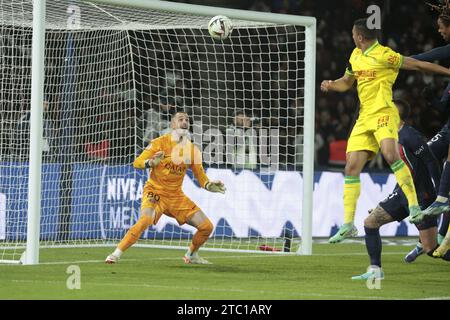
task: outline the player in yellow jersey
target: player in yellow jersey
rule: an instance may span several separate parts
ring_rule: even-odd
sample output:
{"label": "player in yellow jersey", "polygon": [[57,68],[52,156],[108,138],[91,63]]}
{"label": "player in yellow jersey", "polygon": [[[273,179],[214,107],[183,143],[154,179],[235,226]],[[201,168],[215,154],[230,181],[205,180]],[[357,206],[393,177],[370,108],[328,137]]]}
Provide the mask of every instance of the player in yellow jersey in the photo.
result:
{"label": "player in yellow jersey", "polygon": [[398,128],[400,120],[397,108],[393,102],[392,87],[399,73],[399,69],[414,70],[440,74],[450,76],[450,70],[438,65],[405,57],[389,48],[378,43],[377,35],[378,30],[368,28],[367,19],[359,19],[353,24],[352,35],[356,47],[351,55],[348,67],[343,77],[335,81],[327,80],[323,81],[320,89],[324,92],[332,91],[344,92],[352,88],[355,81],[357,81],[357,89],[360,102],[360,112],[348,142],[346,160],[344,190],[344,223],[335,235],[330,238],[329,243],[337,243],[346,238],[357,235],[357,231],[354,225],[354,219],[357,201],[360,194],[360,174],[366,163],[376,155],[380,148],[382,153],[395,175],[398,182],[408,201],[410,218],[411,223],[421,214],[411,174],[408,168],[400,157],[397,144],[398,138]]}
{"label": "player in yellow jersey", "polygon": [[112,264],[118,262],[123,252],[135,243],[149,226],[157,223],[162,214],[175,218],[180,225],[187,223],[197,229],[197,230],[187,251],[183,258],[185,263],[202,264],[210,263],[198,255],[199,248],[206,242],[213,230],[212,223],[196,204],[185,195],[182,190],[182,185],[187,169],[191,168],[201,187],[211,192],[225,193],[226,189],[222,181],[209,181],[202,166],[201,151],[188,139],[189,117],[185,112],[178,112],[171,118],[171,132],[153,140],[134,162],[134,167],[138,169],[151,168],[150,176],[144,187],[141,208],[141,215],[136,224],[132,226],[112,254],[107,257],[105,263]]}

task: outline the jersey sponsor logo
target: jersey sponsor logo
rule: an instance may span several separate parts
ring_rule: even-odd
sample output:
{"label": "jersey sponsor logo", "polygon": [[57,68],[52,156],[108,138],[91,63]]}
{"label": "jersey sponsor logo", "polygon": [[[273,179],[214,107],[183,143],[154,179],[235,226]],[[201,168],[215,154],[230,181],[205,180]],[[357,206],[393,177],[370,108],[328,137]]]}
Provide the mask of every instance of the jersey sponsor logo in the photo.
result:
{"label": "jersey sponsor logo", "polygon": [[169,170],[169,173],[172,174],[180,175],[184,175],[186,169],[181,166],[175,164],[171,162],[169,162],[164,165],[165,169]]}
{"label": "jersey sponsor logo", "polygon": [[425,147],[422,145],[419,149],[415,150],[414,153],[417,157],[418,156],[425,150]]}
{"label": "jersey sponsor logo", "polygon": [[354,75],[357,80],[374,80],[377,76],[377,71],[373,70],[362,70],[358,71],[354,71]]}

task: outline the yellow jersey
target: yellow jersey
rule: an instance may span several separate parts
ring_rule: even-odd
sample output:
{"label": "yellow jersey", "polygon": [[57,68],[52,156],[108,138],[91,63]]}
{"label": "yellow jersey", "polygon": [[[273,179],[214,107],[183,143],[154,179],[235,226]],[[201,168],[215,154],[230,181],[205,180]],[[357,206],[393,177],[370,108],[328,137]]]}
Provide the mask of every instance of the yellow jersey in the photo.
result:
{"label": "yellow jersey", "polygon": [[152,158],[154,154],[160,151],[164,151],[164,157],[158,165],[151,169],[150,176],[147,182],[152,188],[161,192],[171,192],[182,191],[182,184],[188,168],[191,168],[201,187],[204,187],[209,180],[205,173],[202,163],[201,152],[189,139],[185,138],[180,142],[173,140],[172,133],[168,133],[151,141],[147,147],[135,160],[133,164],[135,168],[141,169],[145,169],[145,161]]}
{"label": "yellow jersey", "polygon": [[383,109],[391,107],[393,112],[398,112],[393,102],[392,87],[398,75],[400,69],[403,63],[403,56],[388,47],[380,45],[377,41],[363,53],[361,49],[355,48],[349,60],[349,66],[346,70],[347,74],[354,76],[357,82],[357,89],[360,102],[360,117],[373,116]]}

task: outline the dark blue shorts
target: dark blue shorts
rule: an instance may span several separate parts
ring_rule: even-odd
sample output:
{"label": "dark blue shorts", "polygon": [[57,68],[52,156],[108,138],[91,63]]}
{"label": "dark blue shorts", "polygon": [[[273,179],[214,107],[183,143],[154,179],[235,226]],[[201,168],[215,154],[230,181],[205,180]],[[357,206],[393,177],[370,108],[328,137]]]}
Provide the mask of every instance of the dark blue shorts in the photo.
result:
{"label": "dark blue shorts", "polygon": [[[408,201],[406,197],[401,189],[395,189],[387,198],[383,200],[379,203],[380,207],[386,211],[394,220],[400,222],[409,217]],[[419,204],[422,210],[426,208],[433,203],[436,197],[433,191],[433,194],[427,194],[423,193],[418,195]],[[422,223],[416,226],[420,230],[424,230],[433,227],[437,226],[437,217],[430,218],[432,219],[427,219]]]}

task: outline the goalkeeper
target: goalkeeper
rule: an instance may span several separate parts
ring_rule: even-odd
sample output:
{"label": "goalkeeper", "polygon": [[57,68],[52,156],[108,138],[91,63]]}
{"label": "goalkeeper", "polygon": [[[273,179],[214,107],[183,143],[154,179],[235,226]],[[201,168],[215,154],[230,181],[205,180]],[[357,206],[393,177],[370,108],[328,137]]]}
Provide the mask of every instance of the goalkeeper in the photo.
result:
{"label": "goalkeeper", "polygon": [[183,112],[178,112],[171,118],[171,132],[153,140],[134,162],[134,167],[138,169],[151,169],[150,176],[144,187],[140,219],[130,228],[113,253],[106,258],[105,263],[112,264],[118,262],[123,252],[137,242],[143,232],[150,226],[157,223],[162,214],[175,218],[180,225],[187,223],[197,229],[190,245],[183,259],[185,263],[202,264],[209,264],[209,262],[198,255],[199,248],[206,242],[213,230],[213,224],[195,203],[182,192],[182,183],[189,166],[201,186],[211,192],[225,193],[226,189],[222,181],[209,181],[203,168],[200,150],[189,140],[189,116]]}

